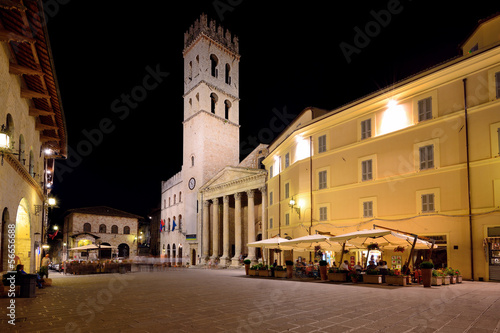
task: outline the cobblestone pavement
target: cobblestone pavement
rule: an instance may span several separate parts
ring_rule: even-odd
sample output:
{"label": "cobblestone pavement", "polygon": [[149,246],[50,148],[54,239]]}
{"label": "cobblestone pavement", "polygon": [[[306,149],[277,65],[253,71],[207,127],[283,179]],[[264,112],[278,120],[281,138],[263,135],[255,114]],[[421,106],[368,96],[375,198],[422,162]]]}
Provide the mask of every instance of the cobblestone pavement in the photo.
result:
{"label": "cobblestone pavement", "polygon": [[468,332],[475,333],[500,332],[500,284],[494,283],[465,281],[461,284],[428,288],[415,285],[408,287],[379,286],[362,284],[335,284],[331,282],[275,279],[244,276],[244,270],[171,269],[161,272],[138,272],[123,274],[68,276],[52,273],[53,286],[38,290],[35,298],[17,298],[15,304],[16,326],[8,325],[7,309],[10,299],[0,298],[0,332],[236,332],[454,332]]}

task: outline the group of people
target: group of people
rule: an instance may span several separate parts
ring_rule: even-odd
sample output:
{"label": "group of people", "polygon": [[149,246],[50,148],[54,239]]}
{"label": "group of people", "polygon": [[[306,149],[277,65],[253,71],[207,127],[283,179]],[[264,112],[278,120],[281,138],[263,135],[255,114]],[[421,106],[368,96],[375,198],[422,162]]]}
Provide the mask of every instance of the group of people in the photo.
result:
{"label": "group of people", "polygon": [[[374,261],[373,258],[369,262],[368,267],[367,265],[366,270],[372,270],[370,269],[378,270],[382,272],[386,272],[388,269],[387,262],[382,260],[381,260],[376,264],[375,259]],[[344,260],[344,262],[340,265],[340,269],[343,270],[354,270],[360,273],[364,271],[365,271],[365,269],[358,260],[357,264],[351,267],[349,264],[348,260]]]}

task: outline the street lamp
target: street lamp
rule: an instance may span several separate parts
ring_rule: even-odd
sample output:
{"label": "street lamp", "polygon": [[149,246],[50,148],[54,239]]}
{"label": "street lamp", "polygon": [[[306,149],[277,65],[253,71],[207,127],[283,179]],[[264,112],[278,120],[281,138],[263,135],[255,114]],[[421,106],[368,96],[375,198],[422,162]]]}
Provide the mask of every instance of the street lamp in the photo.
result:
{"label": "street lamp", "polygon": [[299,220],[301,215],[300,210],[300,206],[295,207],[296,203],[296,202],[293,197],[292,197],[289,202],[289,204],[290,208],[295,210],[298,214],[299,216]]}

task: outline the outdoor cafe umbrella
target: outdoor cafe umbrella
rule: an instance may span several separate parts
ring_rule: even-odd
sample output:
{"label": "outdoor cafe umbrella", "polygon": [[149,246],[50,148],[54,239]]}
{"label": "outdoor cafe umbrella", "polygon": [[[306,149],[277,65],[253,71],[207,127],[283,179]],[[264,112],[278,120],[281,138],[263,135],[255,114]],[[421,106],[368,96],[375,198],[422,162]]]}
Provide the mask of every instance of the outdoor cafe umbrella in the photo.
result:
{"label": "outdoor cafe umbrella", "polygon": [[112,249],[117,248],[116,246],[104,245],[88,244],[83,246],[71,248],[70,250],[73,251],[86,251],[87,253],[92,250]]}
{"label": "outdoor cafe umbrella", "polygon": [[294,248],[286,244],[290,241],[289,240],[284,238],[278,237],[273,237],[275,238],[271,238],[258,241],[249,243],[247,243],[247,246],[252,247],[259,247],[268,249],[287,250],[291,250]]}

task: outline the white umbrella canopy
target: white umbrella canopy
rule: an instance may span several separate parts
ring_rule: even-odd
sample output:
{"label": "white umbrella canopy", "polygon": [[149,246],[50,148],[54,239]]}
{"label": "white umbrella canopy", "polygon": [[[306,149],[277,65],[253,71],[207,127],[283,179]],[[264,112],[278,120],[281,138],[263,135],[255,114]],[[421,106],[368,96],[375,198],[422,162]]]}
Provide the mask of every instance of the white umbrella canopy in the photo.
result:
{"label": "white umbrella canopy", "polygon": [[89,244],[83,246],[72,248],[69,250],[76,251],[85,251],[103,249],[108,249],[117,248],[116,246],[102,245],[99,247],[98,245],[94,244]]}
{"label": "white umbrella canopy", "polygon": [[[389,230],[377,229],[371,229],[369,230],[362,230],[331,237],[330,240],[340,242],[348,241],[355,246],[365,247],[376,242],[380,248],[394,248],[400,246],[412,246],[414,241],[414,237],[409,236]],[[414,248],[429,249],[432,247],[432,243],[418,238]]]}
{"label": "white umbrella canopy", "polygon": [[[326,235],[316,234],[314,235],[308,235],[301,237],[296,238],[288,241],[287,245],[290,245],[297,249],[313,250],[316,246],[320,246],[321,249],[339,251],[342,249],[342,244],[336,241],[330,241],[331,235]],[[346,247],[348,246],[346,243]]]}
{"label": "white umbrella canopy", "polygon": [[248,243],[247,242],[247,246],[252,247],[259,247],[268,248],[273,249],[271,248],[286,249],[291,249],[291,247],[287,246],[289,241],[288,239],[283,238],[279,237],[275,237],[275,238],[264,239],[264,240]]}

